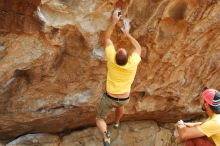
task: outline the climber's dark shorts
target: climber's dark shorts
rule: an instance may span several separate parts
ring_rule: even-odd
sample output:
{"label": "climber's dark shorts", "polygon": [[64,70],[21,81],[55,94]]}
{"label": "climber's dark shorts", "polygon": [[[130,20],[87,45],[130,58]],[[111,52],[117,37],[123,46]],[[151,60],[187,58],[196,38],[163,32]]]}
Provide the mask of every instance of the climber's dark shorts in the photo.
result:
{"label": "climber's dark shorts", "polygon": [[104,93],[102,97],[100,102],[99,103],[97,107],[96,114],[96,118],[98,118],[105,119],[112,109],[112,108],[124,106],[124,105],[128,104],[128,103],[130,99],[129,97],[127,98],[125,98],[121,99],[112,97],[106,93]]}

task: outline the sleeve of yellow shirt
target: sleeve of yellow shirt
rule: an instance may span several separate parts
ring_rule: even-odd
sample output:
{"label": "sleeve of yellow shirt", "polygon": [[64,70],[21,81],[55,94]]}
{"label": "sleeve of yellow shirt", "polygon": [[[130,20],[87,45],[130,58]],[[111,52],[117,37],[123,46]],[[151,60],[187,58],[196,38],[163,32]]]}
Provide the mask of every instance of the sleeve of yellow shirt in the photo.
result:
{"label": "sleeve of yellow shirt", "polygon": [[114,59],[116,53],[115,49],[113,45],[110,45],[105,48],[105,53],[108,61],[109,60]]}
{"label": "sleeve of yellow shirt", "polygon": [[134,64],[138,64],[141,60],[141,57],[135,52],[133,52],[131,56],[131,60]]}
{"label": "sleeve of yellow shirt", "polygon": [[219,129],[219,123],[218,125],[217,121],[213,120],[209,120],[205,122],[201,125],[197,127],[199,128],[198,129],[207,136],[209,137],[215,134],[220,132]]}

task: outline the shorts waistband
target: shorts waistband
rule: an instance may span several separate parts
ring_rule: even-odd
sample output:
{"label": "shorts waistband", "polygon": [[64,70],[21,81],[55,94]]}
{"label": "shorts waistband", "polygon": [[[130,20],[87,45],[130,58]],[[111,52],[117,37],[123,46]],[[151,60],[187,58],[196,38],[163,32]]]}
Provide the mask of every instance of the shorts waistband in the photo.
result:
{"label": "shorts waistband", "polygon": [[107,96],[109,98],[116,101],[124,101],[129,99],[131,97],[123,98],[117,98],[113,97],[108,94],[107,93],[106,91],[105,93]]}

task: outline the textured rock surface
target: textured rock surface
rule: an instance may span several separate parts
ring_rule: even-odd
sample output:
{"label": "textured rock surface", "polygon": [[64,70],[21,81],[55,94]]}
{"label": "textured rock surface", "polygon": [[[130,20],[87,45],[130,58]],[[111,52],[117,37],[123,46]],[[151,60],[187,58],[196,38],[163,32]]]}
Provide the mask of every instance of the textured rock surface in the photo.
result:
{"label": "textured rock surface", "polygon": [[[126,122],[122,124],[119,130],[114,129],[110,128],[112,136],[112,146],[134,146],[132,145],[139,146],[181,146],[181,144],[179,144],[175,143],[173,138],[172,135],[172,131],[169,129],[162,128],[158,126],[155,122],[151,121],[140,121],[138,122]],[[72,133],[61,137],[53,135],[39,134],[29,134],[21,137],[5,145],[8,146],[29,146],[33,145],[44,146],[102,146],[102,138],[99,133],[99,131],[95,128],[89,128],[84,130]]]}
{"label": "textured rock surface", "polygon": [[5,145],[8,146],[30,146],[34,145],[41,146],[58,146],[60,142],[60,138],[58,136],[47,134],[30,134],[23,136]]}
{"label": "textured rock surface", "polygon": [[[137,1],[129,0],[125,2],[114,0],[83,0],[79,1],[71,0],[0,0],[0,7],[0,123],[0,139],[4,140],[17,137],[26,133],[43,132],[55,133],[70,129],[74,129],[94,125],[96,105],[105,88],[106,65],[104,60],[103,49],[101,43],[103,32],[107,27],[111,13],[116,6],[123,8],[123,16],[127,16],[132,19],[131,32],[140,43],[142,47],[142,61],[139,67],[135,81],[132,88],[131,101],[126,109],[126,113],[123,120],[137,120],[148,119],[163,122],[175,122],[181,118],[191,119],[201,115],[199,103],[199,92],[206,86],[220,90],[220,80],[219,76],[220,68],[220,1],[216,0],[147,0]],[[129,50],[133,48],[117,27],[112,38],[115,43],[116,47],[124,47]],[[113,114],[109,118],[110,123],[113,119]]]}

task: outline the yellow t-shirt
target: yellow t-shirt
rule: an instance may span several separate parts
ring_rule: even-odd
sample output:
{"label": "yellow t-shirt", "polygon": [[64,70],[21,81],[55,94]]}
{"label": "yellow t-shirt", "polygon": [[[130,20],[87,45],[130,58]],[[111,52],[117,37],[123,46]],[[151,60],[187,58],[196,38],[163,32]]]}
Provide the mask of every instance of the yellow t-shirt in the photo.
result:
{"label": "yellow t-shirt", "polygon": [[105,47],[105,51],[107,59],[107,66],[108,70],[107,75],[107,82],[106,89],[109,93],[116,94],[122,94],[128,92],[130,92],[131,84],[132,84],[136,73],[137,67],[140,61],[141,61],[141,57],[135,52],[133,52],[131,56],[128,57],[128,61],[126,65],[122,66],[118,65],[117,64],[115,60],[116,53],[115,49],[113,45],[112,45]]}
{"label": "yellow t-shirt", "polygon": [[210,137],[216,145],[216,146],[220,146],[220,116],[219,114],[215,114],[205,122],[202,125],[198,126],[198,129],[208,137]]}

